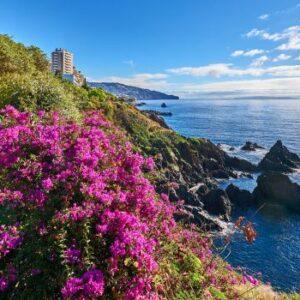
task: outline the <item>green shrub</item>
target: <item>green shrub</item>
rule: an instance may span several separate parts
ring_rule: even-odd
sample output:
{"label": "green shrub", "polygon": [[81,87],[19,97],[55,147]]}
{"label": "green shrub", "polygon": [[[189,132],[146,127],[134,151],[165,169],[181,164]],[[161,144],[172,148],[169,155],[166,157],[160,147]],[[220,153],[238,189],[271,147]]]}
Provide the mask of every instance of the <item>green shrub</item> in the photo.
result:
{"label": "green shrub", "polygon": [[56,78],[50,74],[45,74],[39,73],[33,76],[29,73],[26,77],[22,74],[6,74],[0,77],[0,106],[3,107],[8,104],[14,105],[16,107],[23,110],[34,111],[41,109],[47,110],[48,111],[53,109],[58,110],[65,114],[67,116],[78,119],[80,114],[79,110],[80,102],[85,101],[87,98],[86,91],[81,90],[76,93],[66,84],[62,84],[59,79]]}
{"label": "green shrub", "polygon": [[14,42],[9,36],[5,35],[0,35],[0,74],[11,73],[18,73],[20,74],[29,73],[37,71],[41,71],[45,72],[49,70],[49,63],[47,59],[45,54],[38,48],[32,46],[28,48],[22,44]]}

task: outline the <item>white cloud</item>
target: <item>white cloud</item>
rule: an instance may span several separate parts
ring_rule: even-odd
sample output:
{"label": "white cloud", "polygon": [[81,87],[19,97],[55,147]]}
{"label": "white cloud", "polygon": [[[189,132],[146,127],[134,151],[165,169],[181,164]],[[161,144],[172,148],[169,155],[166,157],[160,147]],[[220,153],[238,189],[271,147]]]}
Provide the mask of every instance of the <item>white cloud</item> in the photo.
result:
{"label": "white cloud", "polygon": [[263,20],[267,20],[269,18],[269,14],[264,14],[258,17],[260,18],[258,19]]}
{"label": "white cloud", "polygon": [[198,77],[216,77],[227,76],[231,77],[252,76],[257,77],[267,75],[279,77],[300,76],[300,65],[285,65],[273,67],[264,68],[251,66],[251,67],[243,69],[241,68],[235,67],[231,64],[218,63],[220,64],[211,64],[206,66],[194,67],[185,67],[169,69],[168,68],[167,72],[177,75],[184,75]]}
{"label": "white cloud", "polygon": [[219,63],[217,64],[211,64],[206,66],[194,67],[185,67],[169,69],[167,71],[173,74],[179,75],[200,76],[198,77],[210,76],[215,77],[226,76],[243,75],[239,73],[241,72],[241,70],[232,68],[232,64]]}
{"label": "white cloud", "polygon": [[246,32],[246,37],[248,38],[259,37],[265,40],[279,41],[279,40],[283,39],[282,35],[278,33],[271,34],[264,30],[260,30],[256,28],[253,29],[247,33]]}
{"label": "white cloud", "polygon": [[277,49],[282,51],[291,50],[300,50],[300,26],[295,26],[289,30],[289,35],[286,43],[284,43],[278,47],[277,48]]}
{"label": "white cloud", "polygon": [[188,84],[181,86],[180,90],[174,92],[184,97],[194,98],[203,96],[207,99],[210,95],[213,98],[222,96],[230,98],[234,97],[245,96],[266,96],[270,97],[274,96],[291,97],[300,97],[300,77],[293,77],[291,78],[260,79],[252,80],[241,80],[227,81],[204,84]]}
{"label": "white cloud", "polygon": [[244,52],[246,51],[242,50],[238,50],[234,51],[231,55],[232,57],[236,57],[244,55]]}
{"label": "white cloud", "polygon": [[252,67],[259,67],[263,65],[263,64],[269,60],[268,56],[264,55],[262,56],[261,56],[253,60],[251,64]]}
{"label": "white cloud", "polygon": [[237,50],[232,53],[231,56],[234,57],[242,56],[251,57],[252,57],[256,55],[263,54],[267,51],[260,49],[253,49],[251,50],[246,50],[248,51],[242,50]]}
{"label": "white cloud", "polygon": [[280,54],[275,58],[271,61],[275,62],[287,60],[291,58],[291,56],[283,53],[281,54]]}
{"label": "white cloud", "polygon": [[132,76],[127,77],[113,76],[106,77],[95,80],[89,78],[88,81],[99,82],[116,82],[128,85],[136,86],[138,87],[152,89],[157,89],[164,90],[168,88],[170,88],[171,84],[166,81],[166,78],[168,78],[168,75],[163,73],[139,73],[141,74],[136,74]]}
{"label": "white cloud", "polygon": [[264,40],[268,40],[276,42],[277,41],[286,41],[275,49],[280,50],[296,50],[300,49],[300,25],[295,25],[297,26],[292,26],[287,28],[281,32],[271,34],[264,30],[260,30],[256,28],[253,29],[247,33],[246,32],[246,37],[250,38],[257,37],[258,37]]}

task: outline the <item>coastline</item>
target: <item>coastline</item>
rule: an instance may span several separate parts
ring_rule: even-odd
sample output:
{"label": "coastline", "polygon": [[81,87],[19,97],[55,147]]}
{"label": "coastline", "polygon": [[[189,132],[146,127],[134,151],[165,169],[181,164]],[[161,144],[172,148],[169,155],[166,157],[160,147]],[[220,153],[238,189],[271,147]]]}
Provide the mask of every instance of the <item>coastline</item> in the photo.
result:
{"label": "coastline", "polygon": [[[275,243],[280,234],[282,234],[280,229],[281,223],[273,223],[272,218],[270,220],[268,214],[263,217],[259,219],[255,219],[254,222],[258,222],[257,226],[263,226],[266,228],[257,228],[258,232],[259,232],[258,241],[259,244],[263,243]],[[235,265],[239,265],[238,260],[241,264],[246,263],[251,269],[251,265],[250,261],[252,261],[251,256],[246,254],[253,252],[257,254],[251,254],[260,256],[259,246],[255,246],[253,251],[251,251],[250,247],[245,247],[242,253],[246,260],[241,260],[237,258],[242,256],[237,253],[233,254],[237,257],[232,260]],[[237,179],[230,179],[230,181],[241,188],[253,191],[256,186],[256,181],[258,174],[254,176],[254,179],[243,178]],[[167,102],[168,107],[167,109],[173,112],[173,116],[164,118],[168,125],[174,128],[174,127],[178,129],[178,125],[173,126],[175,121],[182,125],[184,124],[178,118],[177,109],[172,102]],[[242,156],[238,156],[241,158],[246,158],[250,157],[252,162],[257,163],[261,160],[268,151],[269,147],[266,149],[248,153],[244,152]],[[240,150],[242,143],[234,143],[226,146],[222,149],[228,153],[228,155],[233,156],[240,152],[241,154],[241,150]],[[292,243],[290,248],[283,247],[284,251],[289,251],[284,254],[279,253],[280,256],[283,255],[281,259],[284,259],[284,255],[292,258],[294,251],[293,249],[297,249],[298,238]],[[276,279],[277,285],[280,281],[284,281],[282,276],[275,275],[275,270],[270,269],[266,280],[272,282],[271,274],[278,277],[277,281]],[[267,229],[270,226],[275,226],[277,232],[272,231],[272,235],[267,239]],[[160,109],[158,104],[155,106],[146,101],[147,105],[141,109],[147,108]],[[251,273],[253,274],[260,271],[265,271],[264,267],[262,268],[257,265]],[[300,290],[300,286],[296,287],[298,283],[296,277],[295,271],[293,277],[294,283],[294,287],[298,291]],[[289,175],[290,178],[296,177],[295,181],[298,182],[299,179],[297,171]],[[222,188],[226,188],[228,184],[223,184],[229,180],[223,179],[221,182]],[[290,262],[293,266],[293,271],[297,266],[297,260],[293,262],[291,260]],[[291,289],[288,287],[284,288],[279,283],[279,289],[288,291]],[[232,104],[232,101],[222,101],[221,107],[227,103]],[[251,105],[255,102],[255,105],[262,105],[260,101],[254,100]],[[232,144],[236,149],[233,151],[228,151]],[[296,232],[292,233],[286,233],[287,235],[294,234],[298,237],[300,235]],[[251,140],[265,145],[260,139],[258,140]],[[296,214],[295,224],[300,223]],[[289,266],[283,266],[287,273],[289,271],[285,269]],[[195,127],[194,123],[188,123],[190,125]],[[286,218],[290,219],[288,214],[282,220]],[[242,241],[238,241],[238,245],[241,245]],[[279,103],[275,105],[279,105],[280,100],[275,100]],[[208,101],[202,101],[202,103],[208,103]],[[191,109],[187,109],[189,115]],[[297,147],[290,147],[294,150]],[[260,260],[261,265],[265,264]],[[219,100],[215,102],[219,105]],[[245,262],[249,259],[249,264]],[[184,129],[184,132],[187,132],[187,129]],[[213,101],[211,105],[215,105]],[[205,136],[202,132],[201,136]],[[284,225],[287,226],[292,226],[292,222],[291,225]],[[278,255],[275,251],[274,255]],[[266,266],[268,271],[269,266]],[[271,101],[267,103],[274,103]],[[196,102],[189,102],[194,104]],[[243,104],[244,107],[247,104]],[[205,107],[202,104],[201,107]],[[181,114],[181,110],[179,113]],[[242,141],[245,142],[246,140]]]}

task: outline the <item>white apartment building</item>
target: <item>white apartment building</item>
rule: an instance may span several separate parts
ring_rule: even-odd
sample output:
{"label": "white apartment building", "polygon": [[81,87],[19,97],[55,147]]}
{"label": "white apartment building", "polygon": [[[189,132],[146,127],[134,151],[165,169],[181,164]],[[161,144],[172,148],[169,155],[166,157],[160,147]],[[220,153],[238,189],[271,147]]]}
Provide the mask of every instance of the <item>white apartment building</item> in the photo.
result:
{"label": "white apartment building", "polygon": [[51,69],[53,73],[57,73],[58,72],[62,74],[73,74],[73,53],[70,52],[64,49],[58,48],[53,52],[52,53],[52,60]]}

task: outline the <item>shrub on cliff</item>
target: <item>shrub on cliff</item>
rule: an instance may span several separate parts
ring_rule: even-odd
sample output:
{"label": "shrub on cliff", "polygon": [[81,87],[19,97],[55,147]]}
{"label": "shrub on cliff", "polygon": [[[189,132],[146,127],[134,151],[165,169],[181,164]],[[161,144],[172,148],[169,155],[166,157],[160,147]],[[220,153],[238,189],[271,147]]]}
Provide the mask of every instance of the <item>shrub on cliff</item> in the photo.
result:
{"label": "shrub on cliff", "polygon": [[11,73],[29,73],[39,71],[45,71],[49,69],[49,63],[46,58],[45,54],[36,47],[30,47],[28,48],[22,44],[14,42],[9,36],[5,35],[0,35],[0,74]]}
{"label": "shrub on cliff", "polygon": [[109,299],[138,299],[179,298],[186,293],[199,297],[223,299],[236,296],[235,285],[242,283],[244,279],[231,270],[226,264],[212,255],[209,240],[195,229],[185,229],[174,223],[173,216],[174,209],[165,195],[158,196],[144,174],[153,169],[153,161],[134,153],[123,135],[98,112],[86,112],[82,124],[67,121],[55,113],[45,114],[42,110],[36,116],[26,112],[21,112],[8,105],[0,114],[0,206],[0,293],[3,298],[53,298],[92,299],[102,297]]}
{"label": "shrub on cliff", "polygon": [[6,35],[0,35],[0,108],[8,104],[13,105],[18,109],[36,112],[37,110],[42,109],[47,111],[54,110],[60,111],[63,114],[74,119],[80,119],[81,115],[81,110],[92,108],[105,108],[104,100],[110,96],[107,93],[101,90],[94,92],[88,89],[78,87],[67,81],[53,75],[50,71],[49,62],[45,54],[38,48],[33,46],[27,47],[21,43],[17,43]]}

